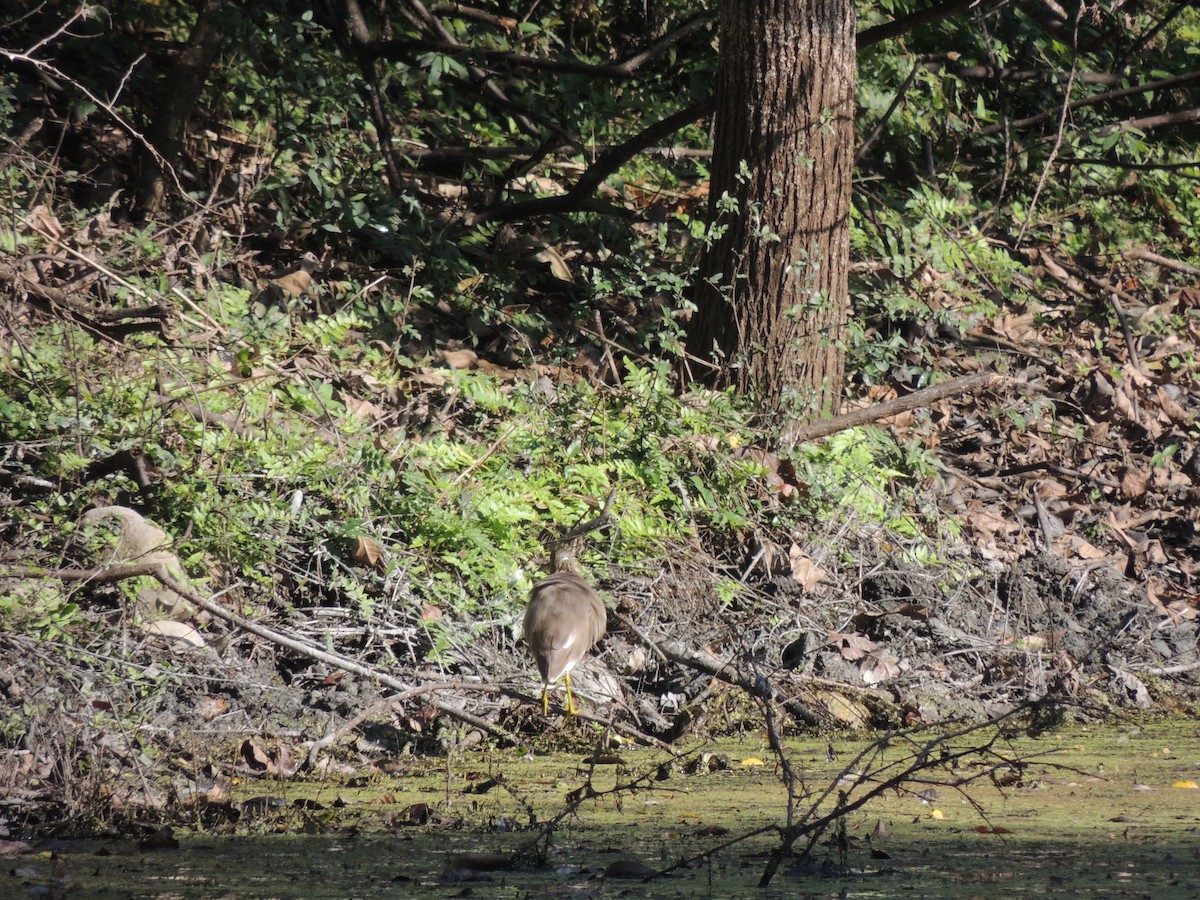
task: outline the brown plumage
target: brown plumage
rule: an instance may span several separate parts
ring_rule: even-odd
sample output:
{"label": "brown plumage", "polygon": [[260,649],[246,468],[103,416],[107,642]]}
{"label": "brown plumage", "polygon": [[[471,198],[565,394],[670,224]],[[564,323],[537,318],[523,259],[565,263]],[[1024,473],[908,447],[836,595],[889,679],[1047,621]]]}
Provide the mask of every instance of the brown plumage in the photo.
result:
{"label": "brown plumage", "polygon": [[[602,601],[582,577],[572,571],[555,571],[533,586],[524,620],[525,640],[536,663],[543,682],[543,712],[548,715],[548,688],[561,677],[566,685],[567,710],[570,715],[576,713],[570,686],[570,672],[606,632],[606,611]],[[554,569],[570,563],[570,558],[563,554],[555,554]]]}

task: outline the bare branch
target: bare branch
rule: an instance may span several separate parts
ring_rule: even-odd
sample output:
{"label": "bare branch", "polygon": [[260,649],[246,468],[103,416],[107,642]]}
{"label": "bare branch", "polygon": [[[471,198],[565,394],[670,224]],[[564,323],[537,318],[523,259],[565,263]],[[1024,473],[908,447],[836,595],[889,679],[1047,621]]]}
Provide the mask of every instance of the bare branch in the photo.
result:
{"label": "bare branch", "polygon": [[[934,58],[921,64],[925,69],[932,72],[939,72],[946,68],[955,76],[959,78],[992,82],[1010,82],[1037,81],[1049,83],[1061,79],[1061,72],[1050,69],[1020,69],[987,65],[959,65]],[[1116,87],[1122,84],[1127,76],[1119,73],[1097,72],[1078,72],[1075,79],[1080,83]]]}
{"label": "bare branch", "polygon": [[855,154],[855,163],[860,162],[878,139],[886,125],[900,105],[907,92],[913,83],[920,68],[919,64],[914,64],[909,74],[898,90],[891,103],[870,134],[862,143]]}
{"label": "bare branch", "polygon": [[1132,129],[1145,131],[1166,126],[1194,123],[1200,120],[1200,107],[1168,113],[1163,113],[1145,117],[1126,120],[1103,127],[1096,132],[1100,136],[1106,136],[1119,130]]}
{"label": "bare branch", "polygon": [[753,697],[766,702],[779,702],[798,720],[810,725],[820,725],[823,721],[820,716],[797,701],[777,693],[766,678],[755,672],[749,672],[730,662],[722,660],[703,650],[694,648],[677,641],[665,641],[658,645],[660,651],[673,661],[704,673],[741,688]]}
{"label": "bare branch", "polygon": [[[1180,172],[1187,169],[1200,169],[1200,160],[1189,161],[1174,163],[1140,163],[1115,159],[1107,159],[1080,157],[1059,157],[1058,162],[1063,165],[1092,165],[1136,171],[1165,171]],[[1178,177],[1194,180],[1200,180],[1200,175],[1182,174]]]}
{"label": "bare branch", "polygon": [[49,62],[33,57],[28,53],[18,52],[0,48],[0,59],[6,59],[11,63],[17,64],[22,63],[33,67],[40,73],[50,77],[77,90],[100,108],[127,134],[136,141],[157,164],[161,166],[165,173],[169,173],[180,196],[186,196],[186,191],[173,167],[139,130],[130,122],[111,104]]}
{"label": "bare branch", "polygon": [[630,159],[687,125],[711,113],[714,101],[710,97],[651,125],[629,140],[605,152],[590,166],[566,194],[552,197],[538,198],[494,207],[479,214],[476,221],[510,221],[571,212],[587,209],[621,215],[626,213],[623,209],[608,204],[598,207],[599,201],[590,199],[590,195],[611,175]]}
{"label": "bare branch", "polygon": [[670,48],[710,24],[715,17],[712,13],[704,13],[688,21],[636,53],[619,62],[606,64],[595,64],[576,61],[533,57],[512,51],[462,45],[455,41],[421,39],[381,41],[371,43],[364,49],[375,58],[410,58],[418,52],[438,52],[484,63],[508,65],[533,70],[617,79],[628,78]]}
{"label": "bare branch", "polygon": [[953,396],[982,390],[1001,380],[1001,376],[991,372],[983,372],[958,378],[861,410],[857,410],[834,417],[814,422],[799,429],[793,436],[792,444],[798,444],[828,436],[849,428],[867,424],[913,409],[920,408]]}
{"label": "bare branch", "polygon": [[432,7],[431,12],[436,15],[458,18],[494,26],[510,33],[518,29],[519,23],[517,19],[504,16],[499,16],[481,9],[466,6],[460,3],[451,3]]}
{"label": "bare branch", "polygon": [[[1200,82],[1200,71],[1193,71],[1185,74],[1100,93],[1070,103],[1067,109],[1071,111],[1144,93],[1179,88]],[[1008,123],[1010,127],[1024,128],[1059,114],[1059,108],[1055,107],[1022,119],[1012,120]],[[979,136],[988,136],[999,133],[1005,127],[1002,122],[987,127],[978,132]],[[1135,123],[1138,119],[1124,124],[1131,127],[1147,127]],[[1164,121],[1157,124],[1172,124]],[[1185,121],[1196,121],[1195,117]],[[1198,113],[1195,109],[1189,113]],[[1116,126],[1108,126],[1110,130]]]}
{"label": "bare branch", "polygon": [[[861,31],[857,36],[857,46],[860,51],[865,48],[889,39],[901,36],[917,29],[946,19],[984,5],[984,0],[944,0],[944,2],[928,8]],[[989,5],[996,6],[1004,5],[1008,0]]]}

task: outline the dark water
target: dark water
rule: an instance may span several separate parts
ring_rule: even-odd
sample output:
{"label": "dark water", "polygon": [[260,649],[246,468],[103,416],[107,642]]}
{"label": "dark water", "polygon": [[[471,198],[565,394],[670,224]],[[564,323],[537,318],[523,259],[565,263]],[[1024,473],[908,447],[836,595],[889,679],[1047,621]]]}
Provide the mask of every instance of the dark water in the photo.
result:
{"label": "dark water", "polygon": [[[630,790],[605,793],[670,760],[664,754],[630,750],[594,769],[573,756],[529,758],[499,754],[466,754],[362,787],[246,784],[244,799],[266,790],[285,802],[241,819],[236,835],[220,837],[177,828],[178,849],[139,849],[136,838],[45,844],[39,852],[2,860],[0,897],[274,898],[477,897],[1015,897],[1048,894],[1105,897],[1200,898],[1200,790],[1187,786],[1200,780],[1200,742],[1193,722],[1150,726],[1080,730],[1008,742],[880,794],[823,834],[806,860],[783,862],[767,888],[756,887],[780,838],[771,832],[718,849],[748,831],[785,822],[785,795],[774,760],[761,743],[745,741],[706,748],[716,755],[694,772],[677,763]],[[791,762],[814,797],[841,774],[862,744],[834,741],[837,760],[828,760],[826,740],[789,744]],[[529,850],[531,818],[548,822],[590,775],[599,797],[586,801],[554,831],[545,865]],[[836,789],[851,799],[889,776],[912,749],[900,743],[861,766]],[[402,825],[416,803],[428,803],[435,825]],[[665,868],[683,859],[694,860],[666,877],[644,882],[641,872]],[[308,800],[303,810],[288,801],[302,795]],[[481,791],[500,775],[505,783]],[[994,768],[999,758],[1019,764]],[[952,783],[982,775],[960,788]]]}

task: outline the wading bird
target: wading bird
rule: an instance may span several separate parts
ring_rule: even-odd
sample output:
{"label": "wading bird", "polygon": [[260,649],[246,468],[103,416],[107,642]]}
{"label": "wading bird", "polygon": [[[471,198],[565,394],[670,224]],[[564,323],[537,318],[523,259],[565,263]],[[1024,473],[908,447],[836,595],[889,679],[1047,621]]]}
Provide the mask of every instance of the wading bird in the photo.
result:
{"label": "wading bird", "polygon": [[555,571],[533,586],[524,620],[525,640],[538,668],[543,684],[543,714],[549,714],[548,687],[562,678],[566,689],[566,709],[569,714],[577,714],[571,690],[570,673],[606,632],[606,611],[603,603],[588,583],[576,572],[561,567],[573,558],[568,554],[555,552]]}
{"label": "wading bird", "polygon": [[548,692],[551,684],[563,679],[566,690],[566,711],[573,715],[577,713],[571,690],[570,673],[606,632],[607,613],[602,601],[579,572],[574,555],[574,541],[609,521],[614,491],[609,496],[600,515],[592,521],[574,529],[559,542],[552,553],[548,575],[533,586],[524,619],[524,637],[542,678],[543,714],[548,715],[549,707]]}

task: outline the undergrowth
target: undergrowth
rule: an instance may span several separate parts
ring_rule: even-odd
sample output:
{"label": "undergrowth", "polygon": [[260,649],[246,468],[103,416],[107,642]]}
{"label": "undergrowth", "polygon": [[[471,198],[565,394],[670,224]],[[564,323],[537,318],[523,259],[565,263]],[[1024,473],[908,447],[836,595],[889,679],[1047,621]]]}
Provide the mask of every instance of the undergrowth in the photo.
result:
{"label": "undergrowth", "polygon": [[[792,484],[769,484],[769,460],[752,450],[767,439],[750,428],[751,411],[727,393],[675,391],[666,365],[623,361],[624,381],[611,386],[576,377],[565,368],[504,374],[419,366],[371,343],[348,341],[349,329],[367,325],[342,313],[296,315],[228,300],[206,306],[230,350],[207,350],[183,324],[170,342],[142,336],[119,346],[65,322],[48,322],[8,348],[0,362],[0,423],[22,452],[7,465],[57,487],[16,510],[7,536],[27,564],[91,566],[96,554],[75,537],[79,517],[90,507],[119,503],[138,507],[175,537],[175,549],[194,579],[213,590],[238,580],[254,605],[340,605],[369,620],[378,603],[392,601],[396,584],[447,613],[451,621],[514,620],[545,556],[544,544],[588,514],[589,505],[616,489],[616,527],[584,559],[597,576],[637,568],[695,539],[716,548],[738,548],[755,531],[786,535],[847,507],[912,539],[936,527],[913,520],[904,497],[934,470],[916,453],[904,453],[879,432],[852,432],[798,451]],[[56,638],[80,611],[76,601],[41,591],[39,603],[6,604],[8,621]],[[130,451],[143,457],[155,475],[149,492],[124,469],[106,472],[105,461]],[[354,557],[360,537],[376,542],[384,552],[374,564]]]}

